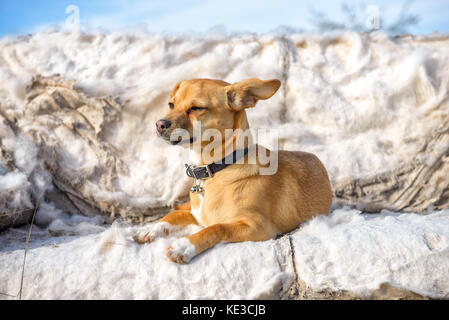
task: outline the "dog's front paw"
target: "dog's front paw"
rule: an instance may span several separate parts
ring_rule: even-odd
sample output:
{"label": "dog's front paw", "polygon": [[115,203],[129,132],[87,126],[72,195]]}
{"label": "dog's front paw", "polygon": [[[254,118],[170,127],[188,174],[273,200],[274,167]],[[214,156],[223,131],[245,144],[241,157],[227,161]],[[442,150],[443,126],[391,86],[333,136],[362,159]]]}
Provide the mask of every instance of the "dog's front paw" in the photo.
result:
{"label": "dog's front paw", "polygon": [[157,222],[152,228],[148,228],[148,227],[141,230],[135,235],[133,237],[134,241],[140,244],[152,242],[153,241],[157,238],[168,234],[170,224],[166,222]]}
{"label": "dog's front paw", "polygon": [[174,262],[182,264],[188,263],[196,254],[196,249],[194,245],[186,238],[182,238],[177,240],[170,246],[166,249],[168,258]]}

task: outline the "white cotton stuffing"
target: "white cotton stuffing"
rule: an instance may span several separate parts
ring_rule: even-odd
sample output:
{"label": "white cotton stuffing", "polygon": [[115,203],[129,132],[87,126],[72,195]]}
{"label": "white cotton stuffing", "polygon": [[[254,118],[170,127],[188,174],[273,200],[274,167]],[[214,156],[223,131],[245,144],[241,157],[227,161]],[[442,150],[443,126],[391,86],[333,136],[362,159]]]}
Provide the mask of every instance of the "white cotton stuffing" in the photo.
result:
{"label": "white cotton stuffing", "polygon": [[[325,164],[333,184],[382,173],[401,166],[420,150],[424,138],[430,135],[448,114],[449,52],[448,38],[391,38],[381,33],[360,34],[356,33],[298,34],[281,37],[273,34],[267,35],[206,36],[202,37],[97,32],[89,34],[53,31],[37,33],[28,37],[1,39],[0,44],[0,109],[6,115],[17,118],[19,129],[26,131],[38,128],[38,124],[21,122],[26,88],[32,76],[60,74],[63,78],[77,80],[76,87],[90,95],[119,97],[123,107],[119,122],[105,129],[102,136],[129,168],[129,174],[117,174],[113,191],[103,189],[89,180],[81,187],[95,201],[114,201],[125,206],[145,208],[169,204],[187,192],[190,183],[182,168],[189,155],[180,148],[166,145],[155,137],[154,122],[166,114],[168,93],[178,81],[200,77],[236,82],[246,78],[281,79],[282,87],[271,99],[261,102],[247,113],[251,127],[274,129],[267,141],[279,135],[281,149],[314,152]],[[68,215],[53,204],[42,201],[36,217],[36,229],[30,244],[24,281],[24,297],[28,299],[66,298],[71,299],[235,299],[278,298],[293,283],[295,265],[300,278],[314,289],[349,290],[365,297],[384,283],[436,298],[447,297],[449,266],[449,210],[420,215],[383,212],[379,215],[368,215],[349,209],[336,210],[328,217],[317,218],[303,225],[290,236],[295,259],[293,264],[288,238],[252,243],[221,244],[193,259],[190,264],[181,266],[166,259],[165,250],[176,238],[171,236],[140,247],[130,239],[139,228],[104,224],[102,219]],[[5,163],[0,164],[0,201],[6,192],[15,191],[12,205],[31,208],[31,190],[48,187],[49,174],[40,167],[38,152],[31,141],[10,131],[6,125],[0,123],[1,143],[12,153],[18,169],[10,172]],[[27,227],[6,230],[0,234],[0,292],[17,293]],[[51,134],[62,141],[58,150],[59,161],[72,172],[91,172],[97,164],[97,157],[67,129],[61,128]],[[432,154],[422,156],[419,161],[430,166],[446,147],[443,141]]]}
{"label": "white cotton stuffing", "polygon": [[[98,190],[95,186],[84,185],[85,195],[94,199],[98,197],[141,208],[145,206],[162,206],[187,193],[189,182],[181,170],[188,157],[182,148],[170,146],[158,140],[153,124],[168,112],[167,101],[170,91],[178,81],[200,77],[222,79],[231,83],[254,77],[264,79],[277,78],[282,81],[281,90],[268,100],[259,102],[255,108],[247,110],[251,128],[271,128],[271,138],[280,137],[279,147],[288,150],[301,150],[315,153],[325,164],[333,184],[390,171],[402,165],[420,150],[424,138],[429,136],[441,122],[441,116],[448,113],[447,94],[449,74],[444,72],[449,66],[448,39],[405,38],[393,39],[382,33],[361,34],[352,32],[317,34],[295,34],[282,37],[276,34],[227,36],[221,35],[191,36],[113,32],[72,33],[59,31],[38,32],[28,37],[5,40],[0,43],[0,101],[8,101],[8,113],[20,116],[24,103],[12,97],[17,90],[24,90],[28,79],[37,74],[45,76],[60,74],[63,78],[77,80],[76,86],[91,95],[119,97],[123,107],[119,122],[105,128],[101,138],[111,144],[119,157],[129,169],[126,174],[118,173],[114,183],[115,191]],[[97,164],[96,156],[85,142],[80,141],[66,128],[60,127],[53,133],[61,145],[58,151],[60,165],[82,176],[91,172]],[[32,124],[18,122],[26,132],[35,129]],[[433,163],[433,154],[420,160],[424,163]],[[10,89],[10,82],[16,83],[21,89]]]}
{"label": "white cotton stuffing", "polygon": [[428,214],[404,214],[384,211],[380,214],[362,215],[360,211],[347,209],[334,210],[330,217],[320,217],[307,222],[293,237],[296,264],[299,273],[305,282],[315,290],[330,288],[337,290],[347,290],[362,296],[367,296],[382,284],[387,283],[396,287],[413,291],[420,294],[438,298],[446,297],[449,292],[449,252],[449,209]]}
{"label": "white cotton stuffing", "polygon": [[[179,238],[172,235],[167,238],[160,238],[149,244],[139,245],[131,239],[140,228],[115,223],[108,227],[84,217],[55,218],[47,229],[56,228],[53,233],[59,237],[45,236],[39,228],[31,239],[24,282],[24,298],[29,299],[248,299],[277,299],[289,288],[295,279],[294,268],[307,285],[314,289],[346,290],[366,297],[384,283],[435,298],[447,297],[449,289],[449,210],[437,211],[427,214],[405,214],[389,212],[378,214],[363,214],[355,209],[336,209],[329,217],[321,216],[306,223],[288,236],[269,241],[220,244],[196,257],[188,265],[179,265],[172,262],[166,257],[166,248]],[[17,292],[21,267],[23,260],[23,245],[18,247],[18,239],[23,243],[27,228],[8,230],[0,235],[0,292]],[[40,218],[42,223],[44,211],[51,215],[52,205],[41,206]],[[294,264],[290,254],[290,240],[294,251]],[[190,233],[198,230],[191,228]]]}

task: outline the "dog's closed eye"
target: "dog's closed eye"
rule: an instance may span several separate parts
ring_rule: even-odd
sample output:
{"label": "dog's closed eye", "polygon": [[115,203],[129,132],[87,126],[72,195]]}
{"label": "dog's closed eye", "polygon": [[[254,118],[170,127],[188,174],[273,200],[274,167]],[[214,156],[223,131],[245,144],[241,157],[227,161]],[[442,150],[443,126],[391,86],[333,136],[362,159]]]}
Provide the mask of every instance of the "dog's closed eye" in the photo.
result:
{"label": "dog's closed eye", "polygon": [[192,106],[191,108],[187,110],[187,114],[189,114],[193,111],[203,110],[207,110],[209,108],[205,107]]}

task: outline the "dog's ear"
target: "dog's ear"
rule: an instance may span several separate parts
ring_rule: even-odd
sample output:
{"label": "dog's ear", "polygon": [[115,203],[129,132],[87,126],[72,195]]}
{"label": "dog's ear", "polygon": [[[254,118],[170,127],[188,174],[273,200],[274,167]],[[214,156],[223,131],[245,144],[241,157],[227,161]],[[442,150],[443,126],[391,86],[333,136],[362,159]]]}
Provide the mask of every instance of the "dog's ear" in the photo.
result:
{"label": "dog's ear", "polygon": [[181,81],[177,83],[171,92],[169,98],[170,99],[176,95],[176,93],[181,86],[181,84],[184,82],[182,81]]}
{"label": "dog's ear", "polygon": [[227,101],[228,105],[231,109],[235,111],[239,111],[245,108],[251,108],[255,106],[258,100],[264,100],[269,98],[274,95],[279,88],[281,84],[280,80],[275,79],[269,80],[249,79],[224,87],[227,97]]}

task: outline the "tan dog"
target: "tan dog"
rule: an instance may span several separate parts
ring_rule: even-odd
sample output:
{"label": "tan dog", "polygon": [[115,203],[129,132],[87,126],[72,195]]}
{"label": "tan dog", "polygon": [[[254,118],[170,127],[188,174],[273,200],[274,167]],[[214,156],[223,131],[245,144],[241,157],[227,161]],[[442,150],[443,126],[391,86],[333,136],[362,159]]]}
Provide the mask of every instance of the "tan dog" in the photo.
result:
{"label": "tan dog", "polygon": [[[195,256],[221,242],[261,241],[274,238],[278,235],[295,229],[302,223],[316,215],[329,213],[332,200],[332,192],[327,172],[320,160],[313,154],[302,152],[270,151],[260,146],[245,142],[245,148],[277,154],[278,168],[276,174],[264,175],[259,173],[263,166],[257,156],[247,154],[241,159],[245,164],[232,164],[217,172],[211,177],[202,180],[202,192],[190,192],[190,202],[175,208],[151,228],[142,230],[133,239],[139,243],[150,242],[175,230],[191,224],[196,224],[204,227],[201,231],[175,241],[167,250],[168,257],[175,262],[187,263]],[[158,134],[163,138],[173,144],[180,144],[191,147],[195,140],[191,138],[173,140],[172,135],[178,129],[187,130],[192,138],[194,121],[201,121],[201,129],[215,129],[222,133],[223,140],[216,142],[222,146],[222,154],[214,150],[205,153],[207,142],[201,141],[201,152],[191,152],[191,160],[196,165],[210,164],[224,158],[226,150],[234,151],[237,135],[225,137],[225,129],[240,129],[245,130],[249,128],[245,108],[253,108],[258,100],[271,98],[281,86],[279,80],[267,80],[249,79],[232,85],[218,80],[196,79],[179,82],[174,88],[169,99],[170,113],[156,123]]]}

